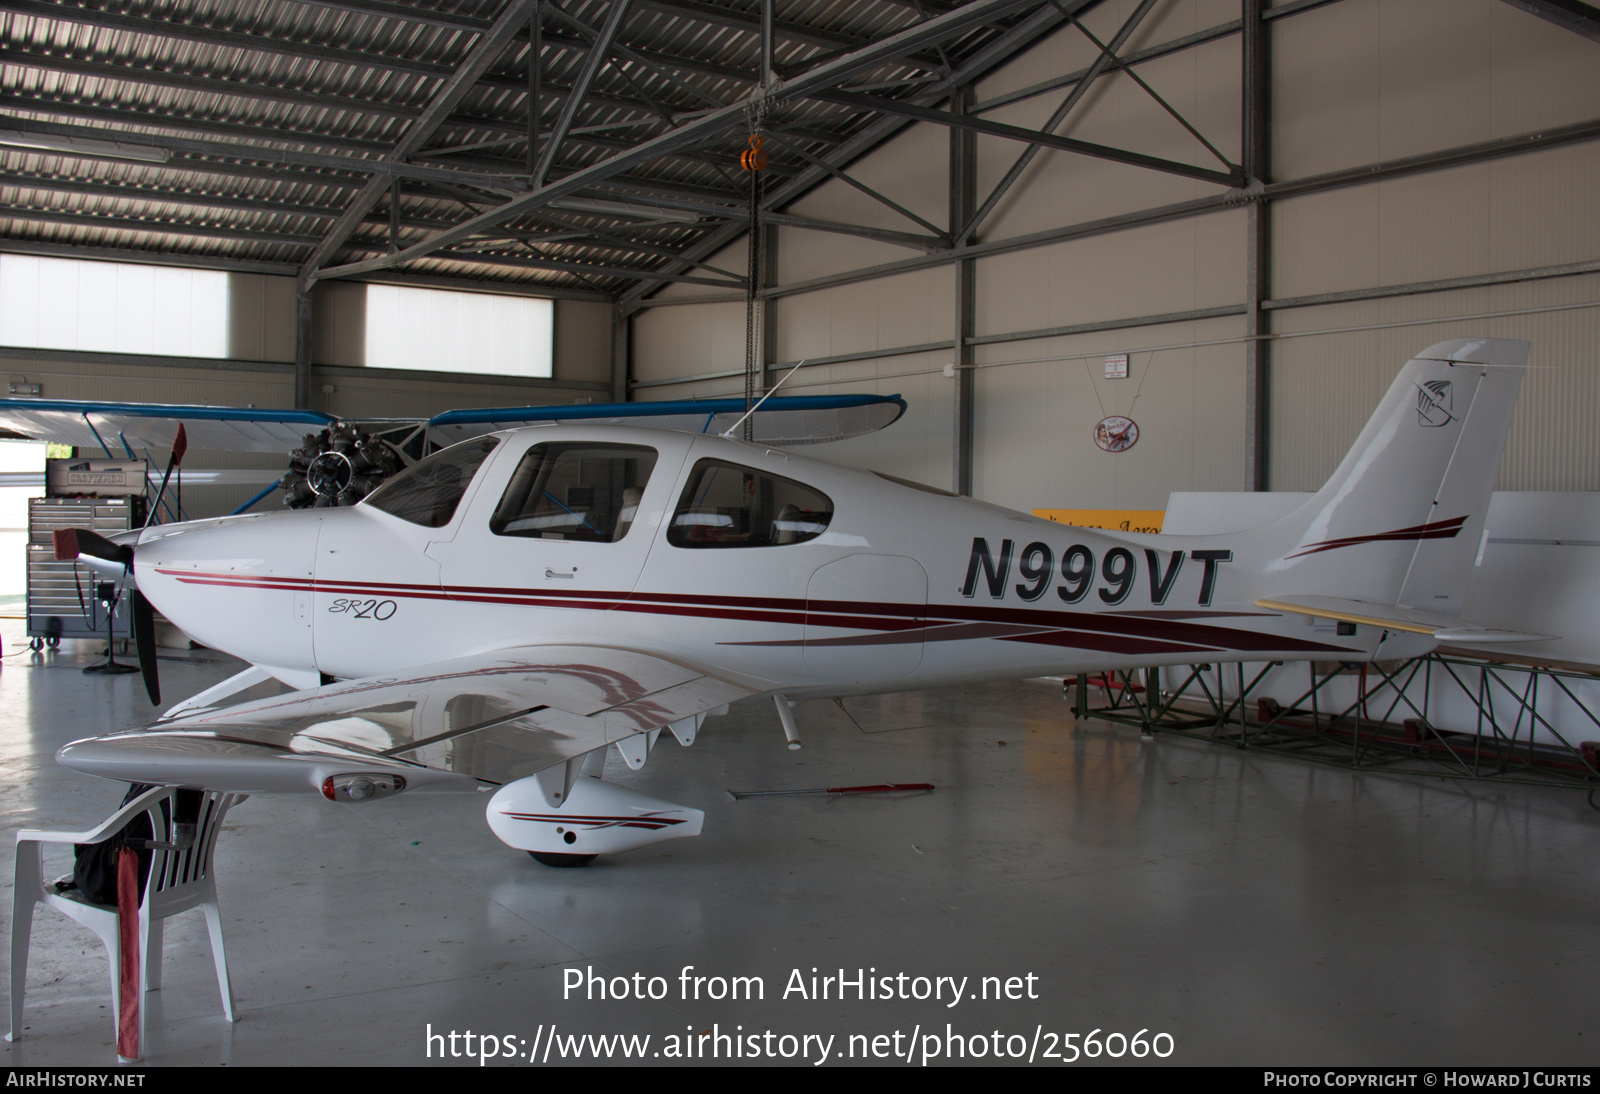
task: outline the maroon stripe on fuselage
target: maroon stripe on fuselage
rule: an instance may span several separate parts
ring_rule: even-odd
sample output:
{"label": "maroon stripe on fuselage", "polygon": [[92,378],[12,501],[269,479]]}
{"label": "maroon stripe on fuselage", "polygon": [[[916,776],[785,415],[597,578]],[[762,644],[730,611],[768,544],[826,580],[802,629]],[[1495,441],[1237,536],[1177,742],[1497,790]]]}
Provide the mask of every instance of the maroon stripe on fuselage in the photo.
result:
{"label": "maroon stripe on fuselage", "polygon": [[[587,610],[621,610],[635,613],[905,633],[926,626],[933,641],[939,628],[967,624],[1006,624],[1027,629],[1085,636],[1097,634],[1161,645],[1160,653],[1179,649],[1348,653],[1350,648],[1187,620],[1188,612],[1131,610],[1101,613],[974,604],[926,605],[873,601],[810,601],[800,598],[645,593],[610,590],[547,590],[486,586],[447,586],[286,578],[159,569],[185,583],[264,589],[302,591]],[[1077,639],[991,635],[1000,639],[1081,645]],[[1252,616],[1257,613],[1195,612],[1200,616]]]}
{"label": "maroon stripe on fuselage", "polygon": [[1290,559],[1344,547],[1377,542],[1419,541],[1425,539],[1454,538],[1468,518],[1464,516],[1446,521],[1432,522],[1379,534],[1341,538],[1303,545],[1297,553],[1286,557]]}

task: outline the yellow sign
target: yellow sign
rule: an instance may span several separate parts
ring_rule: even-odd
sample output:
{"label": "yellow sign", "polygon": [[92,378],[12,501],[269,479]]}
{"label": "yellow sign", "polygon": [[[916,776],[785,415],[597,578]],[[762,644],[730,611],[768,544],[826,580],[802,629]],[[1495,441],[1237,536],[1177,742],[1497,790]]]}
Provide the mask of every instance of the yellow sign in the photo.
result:
{"label": "yellow sign", "polygon": [[1059,523],[1082,527],[1143,533],[1160,533],[1164,518],[1164,511],[1098,510],[1094,509],[1049,509],[1037,508],[1032,511],[1034,516]]}

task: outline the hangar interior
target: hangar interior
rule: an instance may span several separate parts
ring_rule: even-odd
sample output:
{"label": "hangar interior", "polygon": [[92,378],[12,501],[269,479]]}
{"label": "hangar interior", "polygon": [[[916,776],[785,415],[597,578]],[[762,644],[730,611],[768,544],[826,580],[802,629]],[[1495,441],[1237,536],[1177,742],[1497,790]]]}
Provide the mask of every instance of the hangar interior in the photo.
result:
{"label": "hangar interior", "polygon": [[[425,417],[458,407],[698,399],[763,391],[903,395],[908,410],[891,428],[815,449],[817,455],[1019,509],[1163,510],[1173,492],[1311,492],[1333,471],[1405,360],[1426,345],[1456,336],[1528,339],[1533,348],[1496,489],[1580,494],[1600,488],[1592,435],[1600,404],[1600,11],[1573,0],[506,0],[136,0],[119,4],[11,0],[0,15],[0,258],[119,262],[226,273],[225,349],[210,356],[0,344],[14,396],[316,410],[352,419]],[[240,1022],[221,1020],[198,920],[169,928],[166,985],[151,1004],[151,1063],[426,1062],[426,1028],[630,1032],[734,1025],[849,1035],[950,1018],[977,1028],[1170,1031],[1178,1062],[1593,1062],[1585,985],[1594,971],[1593,876],[1580,865],[1596,816],[1579,792],[1332,771],[1074,717],[1057,684],[1033,681],[801,707],[807,750],[787,753],[769,701],[738,704],[696,743],[618,779],[707,809],[707,835],[574,871],[546,871],[494,841],[471,799],[339,806],[260,797],[238,808],[217,853]],[[54,767],[57,746],[149,719],[135,682],[80,677],[99,651],[85,641],[35,655],[5,619],[5,826],[73,827],[105,817],[121,791]],[[429,288],[553,301],[550,376],[475,375],[368,363],[370,286]],[[29,971],[29,1030],[4,1049],[7,1064],[110,1062],[103,958],[72,929],[40,917]],[[791,968],[1047,976],[1045,998],[951,1009],[775,998]],[[684,965],[767,979],[761,1004],[562,1000],[565,968],[675,975]],[[878,801],[730,802],[723,788],[928,780],[934,795]],[[175,698],[238,667],[200,649],[165,668]],[[258,491],[249,477],[188,491],[189,516],[226,514]],[[189,465],[274,477],[282,457],[196,450]],[[1113,414],[1139,422],[1135,446],[1102,452],[1093,426]],[[763,137],[764,171],[740,168],[753,130]],[[1582,586],[1553,597],[1592,605]]]}

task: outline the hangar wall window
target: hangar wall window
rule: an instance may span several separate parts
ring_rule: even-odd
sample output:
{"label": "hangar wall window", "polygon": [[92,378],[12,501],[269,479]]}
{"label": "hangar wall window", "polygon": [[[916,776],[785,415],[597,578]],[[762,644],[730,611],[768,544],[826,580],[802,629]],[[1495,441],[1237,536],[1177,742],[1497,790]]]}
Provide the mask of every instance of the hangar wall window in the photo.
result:
{"label": "hangar wall window", "polygon": [[714,460],[700,460],[695,466],[668,528],[668,542],[673,546],[691,548],[767,547],[794,544],[814,539],[826,530],[834,512],[828,497],[799,482],[764,474],[753,469]]}
{"label": "hangar wall window", "polygon": [[548,378],[552,376],[554,301],[526,297],[377,285],[368,285],[366,301],[365,362],[370,367]]}
{"label": "hangar wall window", "polygon": [[228,356],[228,274],[217,271],[6,254],[0,256],[0,344],[22,347],[215,358]]}

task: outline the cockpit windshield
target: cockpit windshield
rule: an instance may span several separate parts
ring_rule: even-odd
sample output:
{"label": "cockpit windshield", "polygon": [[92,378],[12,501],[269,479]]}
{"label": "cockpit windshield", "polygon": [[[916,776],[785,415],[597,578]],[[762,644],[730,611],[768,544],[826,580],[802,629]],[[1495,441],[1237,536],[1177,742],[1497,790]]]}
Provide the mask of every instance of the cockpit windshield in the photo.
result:
{"label": "cockpit windshield", "polygon": [[412,523],[428,527],[441,527],[449,523],[471,480],[488,455],[500,441],[494,437],[485,437],[459,443],[428,456],[386,482],[365,499],[363,503]]}

